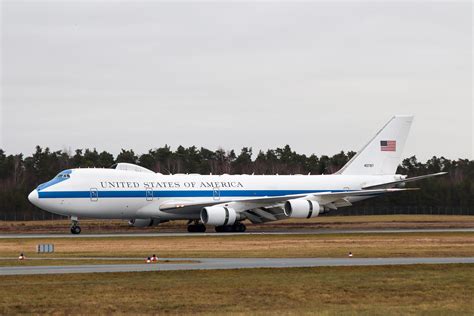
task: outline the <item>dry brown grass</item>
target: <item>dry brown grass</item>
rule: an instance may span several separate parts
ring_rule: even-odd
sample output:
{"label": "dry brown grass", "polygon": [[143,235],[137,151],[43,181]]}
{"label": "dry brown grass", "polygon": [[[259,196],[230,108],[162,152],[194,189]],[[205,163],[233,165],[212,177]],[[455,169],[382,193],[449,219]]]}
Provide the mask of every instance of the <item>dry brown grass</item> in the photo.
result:
{"label": "dry brown grass", "polygon": [[156,252],[160,257],[344,257],[350,251],[358,257],[405,257],[474,256],[474,233],[457,233],[410,233],[376,234],[280,235],[203,236],[184,237],[131,237],[109,238],[73,238],[51,239],[6,239],[0,240],[0,257],[15,256],[22,252],[31,256],[39,243],[52,243],[56,246],[54,256],[117,257],[144,257]]}
{"label": "dry brown grass", "polygon": [[286,315],[317,314],[327,315],[344,314],[397,315],[426,314],[450,315],[457,314],[473,315],[474,311],[472,295],[474,291],[474,265],[415,265],[407,266],[351,267],[331,267],[287,269],[259,269],[208,271],[180,271],[166,272],[85,274],[45,276],[16,276],[0,277],[0,314],[107,314],[114,313],[137,314],[180,314],[219,315],[226,313],[241,315],[253,314],[257,315],[280,314]]}

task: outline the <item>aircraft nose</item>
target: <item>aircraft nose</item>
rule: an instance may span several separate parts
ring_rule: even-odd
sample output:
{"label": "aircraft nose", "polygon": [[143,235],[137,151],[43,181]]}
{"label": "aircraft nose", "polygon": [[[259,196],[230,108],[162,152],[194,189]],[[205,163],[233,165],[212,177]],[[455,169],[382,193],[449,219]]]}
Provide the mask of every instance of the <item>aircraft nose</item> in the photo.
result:
{"label": "aircraft nose", "polygon": [[32,204],[37,205],[38,197],[38,192],[36,189],[34,190],[28,195],[28,199]]}

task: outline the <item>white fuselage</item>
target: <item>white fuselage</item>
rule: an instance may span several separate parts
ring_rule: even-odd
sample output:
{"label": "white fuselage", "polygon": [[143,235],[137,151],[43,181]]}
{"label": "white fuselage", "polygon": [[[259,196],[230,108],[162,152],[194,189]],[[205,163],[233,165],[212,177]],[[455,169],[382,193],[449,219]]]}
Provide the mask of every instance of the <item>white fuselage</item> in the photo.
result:
{"label": "white fuselage", "polygon": [[[183,219],[199,219],[199,213],[186,211],[171,214],[160,210],[160,205],[172,202],[212,203],[263,197],[322,192],[334,192],[360,190],[366,186],[400,180],[403,176],[397,175],[320,175],[316,176],[304,175],[271,175],[163,175],[154,173],[109,169],[68,169],[67,178],[54,179],[40,186],[30,194],[29,198],[40,208],[55,213],[68,216],[115,219],[157,218],[162,220]],[[368,197],[354,197],[349,201],[354,202]]]}

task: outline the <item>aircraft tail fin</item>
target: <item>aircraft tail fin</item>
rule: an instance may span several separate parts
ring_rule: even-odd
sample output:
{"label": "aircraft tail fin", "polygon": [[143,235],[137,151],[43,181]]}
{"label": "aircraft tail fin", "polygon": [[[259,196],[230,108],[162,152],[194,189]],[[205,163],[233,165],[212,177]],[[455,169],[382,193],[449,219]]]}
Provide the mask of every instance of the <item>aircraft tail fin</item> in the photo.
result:
{"label": "aircraft tail fin", "polygon": [[404,146],[413,120],[413,116],[406,116],[398,115],[391,118],[389,122],[343,167],[335,174],[354,175],[391,175],[396,173],[396,170],[401,161],[401,157]]}

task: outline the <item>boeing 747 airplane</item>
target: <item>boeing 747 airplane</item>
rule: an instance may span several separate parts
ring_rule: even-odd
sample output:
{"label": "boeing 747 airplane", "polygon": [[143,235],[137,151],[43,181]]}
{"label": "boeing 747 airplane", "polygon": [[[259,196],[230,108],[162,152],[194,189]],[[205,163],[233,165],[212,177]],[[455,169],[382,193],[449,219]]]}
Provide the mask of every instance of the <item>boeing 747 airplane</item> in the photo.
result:
{"label": "boeing 747 airplane", "polygon": [[77,220],[81,217],[107,219],[127,219],[131,225],[139,227],[153,226],[163,222],[174,220],[189,220],[188,232],[206,232],[206,225],[213,226],[217,232],[243,232],[246,228],[243,220],[248,220],[253,223],[261,223],[292,218],[312,218],[329,211],[348,206],[356,202],[383,194],[411,190],[404,187],[405,183],[444,174],[439,173],[410,178],[396,173],[407,136],[413,120],[413,116],[395,116],[341,169],[332,175],[210,175],[188,174],[163,175],[133,164],[119,163],[112,168],[76,169],[64,170],[51,180],[38,186],[28,197],[31,203],[49,212],[69,216],[72,222],[71,233],[78,234],[82,231]]}

